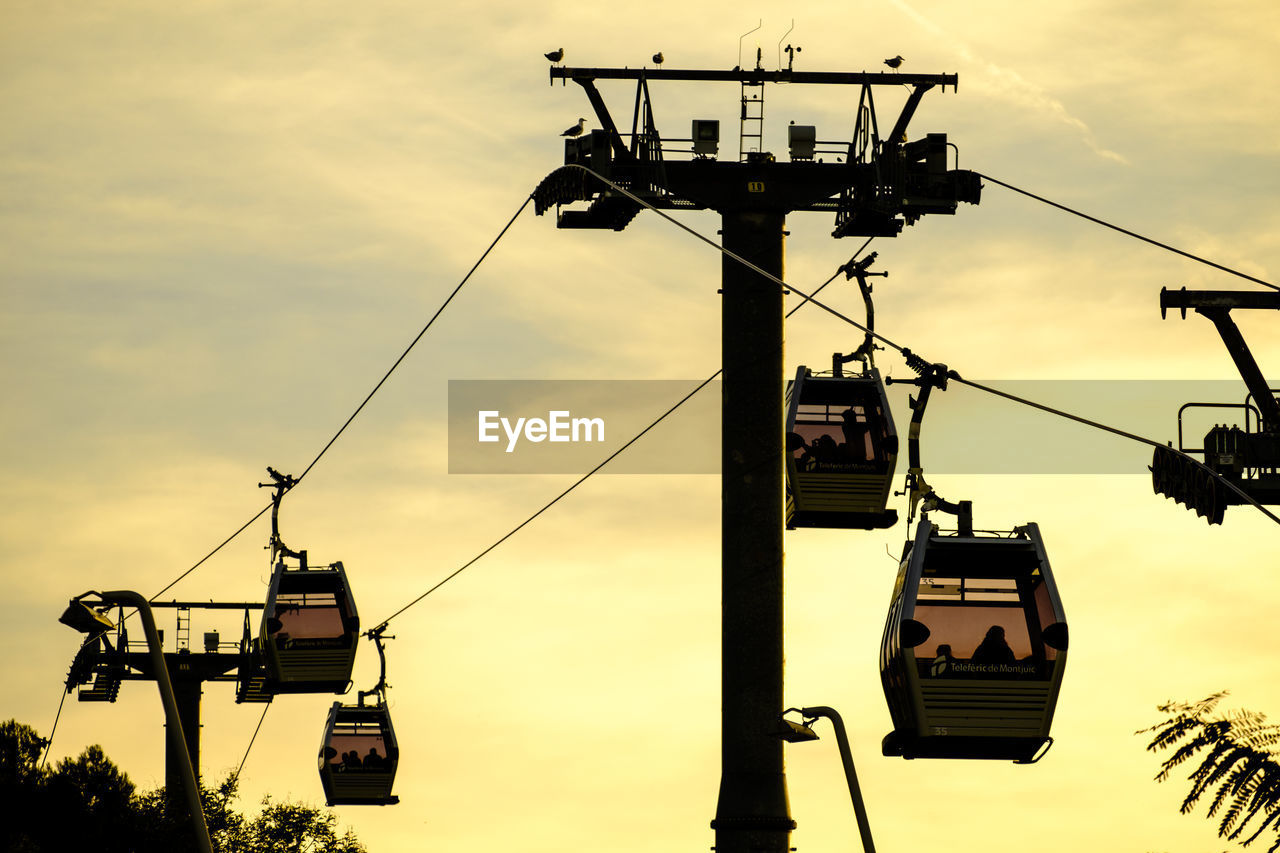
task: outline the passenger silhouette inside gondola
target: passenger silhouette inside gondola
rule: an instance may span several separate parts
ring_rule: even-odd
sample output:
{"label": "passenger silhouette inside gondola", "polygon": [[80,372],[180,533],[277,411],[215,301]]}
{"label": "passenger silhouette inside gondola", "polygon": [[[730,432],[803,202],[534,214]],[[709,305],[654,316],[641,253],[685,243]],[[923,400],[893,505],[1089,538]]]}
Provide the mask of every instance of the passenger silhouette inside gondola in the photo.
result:
{"label": "passenger silhouette inside gondola", "polygon": [[343,755],[343,766],[349,768],[362,768],[362,763],[357,751],[353,749]]}
{"label": "passenger silhouette inside gondola", "polygon": [[861,412],[851,407],[840,413],[843,420],[841,427],[845,443],[842,448],[844,455],[852,461],[871,461],[867,451],[867,437],[871,428],[865,419],[859,420],[862,416]]}
{"label": "passenger silhouette inside gondola", "polygon": [[805,448],[805,452],[800,461],[800,467],[804,470],[812,470],[821,465],[838,462],[840,458],[840,447],[832,436],[824,433],[813,440],[810,445]]}
{"label": "passenger silhouette inside gondola", "polygon": [[1005,629],[999,625],[993,625],[987,631],[983,640],[975,650],[971,659],[973,663],[990,664],[1010,664],[1015,663],[1016,659],[1005,638]]}
{"label": "passenger silhouette inside gondola", "polygon": [[363,760],[363,767],[371,769],[381,769],[384,765],[384,758],[379,753],[376,747],[371,747],[369,752]]}
{"label": "passenger silhouette inside gondola", "polygon": [[277,636],[283,640],[288,638],[290,634],[285,631],[285,617],[298,611],[297,604],[276,603],[274,615],[267,617],[267,635]]}
{"label": "passenger silhouette inside gondola", "polygon": [[955,661],[950,644],[940,644],[937,648],[935,657],[930,668],[930,675],[936,677],[944,674],[948,672]]}

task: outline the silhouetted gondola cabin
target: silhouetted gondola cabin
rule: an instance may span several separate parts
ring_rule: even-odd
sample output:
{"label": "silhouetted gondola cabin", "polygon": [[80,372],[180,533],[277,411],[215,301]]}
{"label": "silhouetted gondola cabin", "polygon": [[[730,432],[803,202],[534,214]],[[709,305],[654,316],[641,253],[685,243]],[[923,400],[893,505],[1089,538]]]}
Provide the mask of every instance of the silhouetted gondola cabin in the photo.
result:
{"label": "silhouetted gondola cabin", "polygon": [[383,703],[372,705],[346,705],[335,701],[329,712],[319,756],[319,774],[328,805],[386,805],[398,803],[398,797],[391,794],[398,763],[399,752],[389,713]]}
{"label": "silhouetted gondola cabin", "polygon": [[1049,731],[1066,661],[1067,624],[1038,528],[1033,522],[1014,530],[1013,535],[941,535],[925,515],[901,563],[882,642],[881,675],[895,731],[884,738],[883,754],[914,758],[980,758],[1031,762],[1051,742]]}
{"label": "silhouetted gondola cabin", "polygon": [[290,570],[282,561],[277,564],[272,576],[262,622],[260,638],[268,676],[269,689],[275,693],[323,692],[343,693],[349,686],[359,632],[359,619],[343,567],[340,561],[327,567]]}
{"label": "silhouetted gondola cabin", "polygon": [[811,527],[873,529],[891,527],[897,520],[897,510],[887,509],[899,444],[881,378],[876,368],[868,366],[861,375],[815,376],[802,365],[787,390],[786,453],[787,486],[786,495],[787,527]]}

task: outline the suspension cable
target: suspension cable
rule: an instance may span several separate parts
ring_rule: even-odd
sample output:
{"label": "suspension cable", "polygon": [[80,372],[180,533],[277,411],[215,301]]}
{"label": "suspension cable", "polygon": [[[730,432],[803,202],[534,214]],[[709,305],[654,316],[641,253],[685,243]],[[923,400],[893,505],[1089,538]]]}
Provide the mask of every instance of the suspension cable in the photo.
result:
{"label": "suspension cable", "polygon": [[981,178],[1038,201],[1118,232],[1222,271],[1275,290],[1280,290],[1280,286],[1274,284],[1153,239],[1040,196],[982,173],[975,173]]}
{"label": "suspension cable", "polygon": [[[293,480],[290,489],[297,486],[324,456],[406,358],[497,245],[532,200],[532,195],[526,197],[519,207],[476,261],[401,354],[301,474]],[[183,580],[220,551],[272,508],[270,502],[255,514],[239,528],[188,569],[179,575],[149,599],[153,601]],[[237,782],[270,706],[269,702],[265,707],[234,777]],[[66,695],[65,690],[54,723],[55,732]],[[53,734],[52,730],[45,746],[45,756],[47,757]],[[133,615],[137,611],[132,611],[121,622]]]}
{"label": "suspension cable", "polygon": [[[814,299],[812,294],[806,294],[756,265],[719,245],[658,209],[648,202],[589,169],[573,163],[570,167],[580,169],[608,185],[615,191],[644,207],[658,214],[687,232],[760,275],[799,294],[834,316],[870,335],[906,357],[909,364],[914,360],[918,363],[922,361],[919,356],[849,317]],[[975,383],[964,380],[954,371],[950,371],[949,376],[972,386],[1026,405],[1087,425],[1096,427],[1155,447],[1162,446],[1157,442],[1086,419]],[[1167,447],[1165,448],[1189,461],[1212,476],[1248,503],[1280,525],[1280,519],[1207,465],[1182,451]],[[1275,287],[1265,282],[1258,282],[1268,286]],[[1223,267],[1227,272],[1236,272]]]}
{"label": "suspension cable", "polygon": [[[43,739],[42,754],[38,768],[43,769],[47,762],[67,695],[72,691],[69,683],[70,677],[69,673],[68,683],[64,684],[55,718],[48,737]],[[76,655],[77,659],[82,650],[97,637],[86,636],[77,650]],[[73,668],[75,659],[73,657]]]}
{"label": "suspension cable", "polygon": [[[297,486],[325,455],[415,347],[450,303],[507,233],[516,220],[532,200],[531,194],[523,202],[469,270],[388,370],[306,468],[294,481],[292,488]],[[243,532],[271,508],[269,503],[204,557],[151,597],[153,601],[188,576]]]}
{"label": "suspension cable", "polygon": [[1199,460],[1180,450],[1145,437],[1129,432],[987,386],[977,382],[965,379],[957,374],[949,373],[949,379],[1006,399],[1067,419],[1141,443],[1157,448],[1162,448],[1192,462],[1210,474],[1244,501],[1258,510],[1279,525],[1280,518],[1243,491],[1228,479]]}
{"label": "suspension cable", "polygon": [[709,384],[721,373],[722,368],[700,383],[696,387],[637,434],[589,471],[522,522],[460,567],[413,600],[382,621],[374,630],[385,628],[389,622],[421,601],[495,549],[556,504],[611,461],[631,446],[687,401]]}
{"label": "suspension cable", "polygon": [[[837,277],[839,270],[810,294],[800,290],[729,250],[590,169],[573,164],[597,179],[740,264],[802,297],[802,301],[785,315],[789,317],[809,302],[901,353],[905,348],[816,299],[816,295]],[[721,374],[720,368],[614,452],[529,517],[446,577],[382,621],[375,630],[379,630],[480,560],[556,504],[669,416]],[[315,467],[405,359],[508,231],[532,199],[530,194],[413,340],[294,482],[295,487]],[[1196,261],[1276,290],[1280,287],[1072,209],[981,173],[981,178],[1083,218]],[[1016,402],[1154,447],[1166,447],[1158,442],[965,379],[952,371],[951,378],[961,383]],[[220,551],[272,507],[269,503],[204,557],[151,597],[152,601],[180,582]],[[1280,519],[1219,474],[1197,460],[1178,450],[1173,451],[1206,470],[1232,491],[1277,523]],[[233,779],[238,780],[270,707],[269,703],[265,706]],[[47,758],[66,695],[64,690],[50,735],[46,741],[42,767]],[[869,238],[853,257],[858,256],[874,238]]]}
{"label": "suspension cable", "polygon": [[450,294],[439,307],[423,328],[350,416],[314,459],[296,479],[295,486],[300,483],[332,446],[409,354],[492,251],[503,238],[519,216],[534,198],[529,195]]}
{"label": "suspension cable", "polygon": [[904,348],[831,307],[813,298],[813,294],[808,294],[730,250],[680,221],[624,188],[586,167],[576,164],[569,164],[561,168],[579,169],[606,184],[613,190],[651,211],[732,260],[786,289],[794,292],[828,313],[856,327],[880,341],[890,348],[900,352]]}
{"label": "suspension cable", "polygon": [[[150,597],[149,601],[153,601],[180,582],[197,569],[243,532],[271,508],[270,503],[260,510],[233,533],[197,562],[156,593]],[[132,611],[129,616],[133,615],[137,611]]]}
{"label": "suspension cable", "polygon": [[[723,372],[723,368],[717,370],[684,397],[660,415],[640,432],[575,482],[514,528],[429,589],[385,619],[369,633],[383,630],[394,619],[420,602],[477,562],[562,499],[646,434],[719,376]],[[787,319],[808,303],[819,304],[813,297],[837,278],[843,268],[841,268],[786,314]],[[854,256],[855,260],[874,238],[869,238]]]}
{"label": "suspension cable", "polygon": [[[889,348],[904,354],[909,350],[815,298],[817,291],[806,293],[733,252],[610,180],[579,164],[570,164],[567,168],[579,169],[610,187],[614,191],[647,209],[729,258],[802,297],[802,301],[796,309],[809,302],[876,339]],[[717,371],[614,453],[519,525],[430,589],[382,622],[382,626],[417,603],[501,544],[552,506],[654,427],[719,375]],[[532,199],[532,194],[524,202],[418,335],[299,477],[299,483],[320,460],[409,353],[500,240]],[[981,173],[982,178],[1045,203],[1165,249],[1274,289],[1279,287],[1087,215]],[[972,387],[1152,446],[1163,446],[1157,442],[959,378],[958,373],[955,378]],[[1202,463],[1180,451],[1174,451],[1207,471],[1241,497],[1279,524],[1280,519]],[[248,522],[194,566],[158,593],[166,591],[208,559],[266,512],[269,506],[263,508]]]}
{"label": "suspension cable", "polygon": [[[802,297],[802,301],[786,314],[787,319],[810,302],[896,351],[905,354],[911,351],[814,298],[839,275],[840,269],[811,293],[807,293],[773,275],[591,170],[575,165],[633,201],[650,210],[740,264]],[[383,620],[375,630],[380,630],[494,550],[561,500],[668,417],[722,373],[720,368],[610,455],[518,525],[426,591]],[[422,338],[507,232],[532,199],[530,194],[405,350],[296,480],[295,486],[313,469]],[[949,378],[982,391],[1154,447],[1165,447],[1158,442],[966,379],[951,370]],[[1278,290],[1275,285],[1246,275],[1078,212],[982,174],[985,179],[1090,220],[1187,257]],[[208,554],[154,595],[152,601],[184,579],[228,544],[272,507],[268,504]],[[1207,471],[1229,489],[1279,525],[1280,519],[1217,472],[1181,451],[1167,448]],[[264,709],[234,777],[238,779],[269,709],[269,703]],[[65,690],[54,723],[55,732],[65,699]],[[854,255],[855,260],[874,238],[869,238]],[[52,730],[42,760],[46,760],[52,741]]]}
{"label": "suspension cable", "polygon": [[61,696],[54,722],[48,737],[43,739],[43,745],[42,755],[38,767],[41,771],[45,767],[65,701],[66,696],[70,691],[64,688],[61,692]]}
{"label": "suspension cable", "polygon": [[263,711],[253,733],[243,756],[235,772],[232,776],[232,781],[238,783],[242,770],[253,747],[266,715],[271,706],[270,701],[264,705]]}

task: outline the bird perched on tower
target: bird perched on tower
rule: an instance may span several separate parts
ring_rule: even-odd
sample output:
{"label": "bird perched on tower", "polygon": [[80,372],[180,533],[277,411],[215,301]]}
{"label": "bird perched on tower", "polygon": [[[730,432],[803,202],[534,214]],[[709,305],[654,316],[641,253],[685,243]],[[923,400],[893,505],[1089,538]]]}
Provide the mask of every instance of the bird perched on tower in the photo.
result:
{"label": "bird perched on tower", "polygon": [[660,65],[664,62],[664,57],[661,51],[653,55],[652,59],[655,64]]}
{"label": "bird perched on tower", "polygon": [[544,54],[547,59],[554,63],[559,63],[564,57],[564,48],[558,48],[557,50]]}
{"label": "bird perched on tower", "polygon": [[898,55],[894,57],[884,60],[884,64],[892,69],[897,70],[905,59],[902,56]]}
{"label": "bird perched on tower", "polygon": [[580,118],[577,124],[563,131],[561,135],[565,137],[575,137],[579,136],[584,132],[585,118]]}

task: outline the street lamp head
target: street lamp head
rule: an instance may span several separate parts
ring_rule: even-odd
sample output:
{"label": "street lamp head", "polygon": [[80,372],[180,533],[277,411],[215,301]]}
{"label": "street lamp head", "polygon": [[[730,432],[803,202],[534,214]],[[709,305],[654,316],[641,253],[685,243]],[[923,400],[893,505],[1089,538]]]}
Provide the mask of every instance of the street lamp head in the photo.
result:
{"label": "street lamp head", "polygon": [[[81,601],[83,595],[71,600],[67,608],[58,621],[76,630],[91,636],[103,633],[116,627],[105,615],[96,611]],[[95,593],[84,593],[87,595]]]}
{"label": "street lamp head", "polygon": [[[789,743],[798,743],[812,741],[820,738],[811,726],[812,720],[805,720],[798,722],[787,719],[784,714],[779,716],[779,727],[772,733],[776,736]],[[788,709],[789,712],[798,709]]]}

